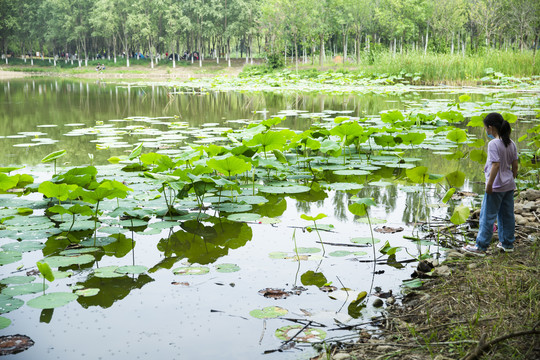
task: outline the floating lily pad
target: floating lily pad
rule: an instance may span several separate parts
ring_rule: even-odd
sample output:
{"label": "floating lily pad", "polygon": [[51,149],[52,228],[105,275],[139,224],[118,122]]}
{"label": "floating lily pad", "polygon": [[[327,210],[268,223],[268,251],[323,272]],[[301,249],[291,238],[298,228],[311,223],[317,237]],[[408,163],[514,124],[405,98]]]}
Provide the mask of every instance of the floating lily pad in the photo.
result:
{"label": "floating lily pad", "polygon": [[301,247],[297,248],[298,253],[317,253],[321,251],[321,249],[320,248],[310,247]]}
{"label": "floating lily pad", "polygon": [[40,250],[44,248],[45,246],[43,243],[35,241],[22,241],[20,242],[14,242],[5,244],[1,246],[5,251],[26,252],[30,252],[36,250]]}
{"label": "floating lily pad", "polygon": [[[387,220],[378,218],[370,218],[370,221],[372,225],[375,224],[382,224],[387,222]],[[367,217],[361,217],[356,220],[357,222],[367,224],[369,223]]]}
{"label": "floating lily pad", "polygon": [[82,246],[90,247],[97,246],[103,247],[113,243],[118,240],[117,239],[112,237],[97,237],[96,239],[92,238],[89,238],[78,243]]}
{"label": "floating lily pad", "polygon": [[34,308],[43,309],[50,309],[60,307],[65,305],[72,301],[76,300],[78,297],[75,293],[59,292],[56,293],[52,293],[46,294],[30,300],[27,303],[27,305]]}
{"label": "floating lily pad", "polygon": [[22,253],[17,251],[1,251],[0,254],[0,265],[4,265],[16,262],[22,259]]}
{"label": "floating lily pad", "polygon": [[7,287],[2,290],[2,294],[10,296],[16,296],[35,293],[42,292],[48,288],[48,284],[32,283],[20,285],[11,286],[11,285]]}
{"label": "floating lily pad", "polygon": [[368,237],[359,237],[349,240],[353,243],[360,244],[367,244],[378,243],[382,240],[376,238],[372,240],[372,238]]}
{"label": "floating lily pad", "polygon": [[52,272],[55,279],[62,279],[67,278],[73,276],[73,273],[69,271],[61,271],[53,270]]}
{"label": "floating lily pad", "polygon": [[124,266],[118,267],[115,271],[115,272],[123,274],[140,274],[145,272],[149,269],[147,267],[140,265],[130,265],[128,266]]}
{"label": "floating lily pad", "polygon": [[176,226],[179,226],[180,224],[179,222],[169,221],[157,221],[159,222],[154,222],[147,225],[151,228],[160,229],[169,229]]}
{"label": "floating lily pad", "polygon": [[340,191],[359,190],[365,187],[361,184],[353,183],[346,183],[340,182],[342,183],[334,183],[327,185],[328,188],[333,190]]}
{"label": "floating lily pad", "polygon": [[43,259],[42,262],[46,262],[52,267],[64,267],[74,265],[81,265],[90,263],[95,260],[94,256],[87,254],[80,254],[82,255],[62,256],[53,256]]}
{"label": "floating lily pad", "polygon": [[207,274],[210,270],[208,267],[204,266],[189,266],[185,267],[180,267],[173,270],[173,273],[177,275],[202,275]]}
{"label": "floating lily pad", "polygon": [[59,253],[59,255],[64,256],[80,255],[83,254],[96,252],[101,250],[100,248],[94,247],[83,247],[85,248],[71,249],[65,250]]}
{"label": "floating lily pad", "polygon": [[261,218],[261,215],[252,213],[240,213],[236,214],[232,214],[227,217],[227,219],[233,221],[244,222],[255,221]]}
{"label": "floating lily pad", "polygon": [[278,306],[270,306],[262,309],[257,309],[250,311],[250,315],[256,318],[261,319],[278,318],[278,317],[286,315],[289,311],[285,309]]}
{"label": "floating lily pad", "polygon": [[287,253],[283,252],[271,252],[270,254],[269,252],[269,257],[273,259],[286,259],[289,255]]}
{"label": "floating lily pad", "polygon": [[373,182],[370,182],[369,185],[372,186],[384,187],[392,185],[392,183],[384,181],[377,181]]}
{"label": "floating lily pad", "polygon": [[339,170],[332,172],[336,175],[347,176],[361,176],[368,175],[372,172],[365,170],[355,169],[353,170]]}
{"label": "floating lily pad", "polygon": [[148,228],[141,232],[136,232],[140,235],[144,235],[147,236],[160,234],[163,230],[164,229],[156,228]]}
{"label": "floating lily pad", "polygon": [[252,205],[246,204],[225,203],[214,206],[214,209],[220,211],[229,212],[240,213],[248,211],[252,209]]}
{"label": "floating lily pad", "polygon": [[337,250],[339,251],[334,251],[329,253],[329,256],[338,257],[342,257],[347,256],[352,254],[352,252],[343,250]]}
{"label": "floating lily pad", "polygon": [[11,320],[7,318],[3,317],[0,316],[0,329],[2,329],[6,328],[11,324]]}
{"label": "floating lily pad", "polygon": [[[304,342],[308,343],[313,342],[320,342],[326,338],[326,332],[320,329],[310,328],[311,327],[304,328],[304,325],[289,325],[277,329],[275,333],[276,337],[283,341],[287,341],[294,337],[295,342]],[[301,330],[303,331],[299,334],[297,333]]]}
{"label": "floating lily pad", "polygon": [[240,270],[240,268],[238,265],[230,263],[226,263],[222,264],[216,265],[216,271],[223,273],[227,273],[236,272]]}
{"label": "floating lily pad", "polygon": [[422,286],[423,284],[423,282],[419,279],[414,279],[410,280],[404,280],[402,284],[403,287],[410,288],[417,288]]}
{"label": "floating lily pad", "polygon": [[300,185],[295,185],[291,186],[263,186],[259,188],[259,191],[264,193],[279,194],[289,194],[300,193],[309,192],[310,188],[306,186]]}
{"label": "floating lily pad", "polygon": [[0,294],[0,313],[7,313],[11,311],[15,310],[21,307],[24,303],[24,301],[17,298],[14,298],[8,295],[2,294]]}
{"label": "floating lily pad", "polygon": [[281,222],[281,220],[276,218],[263,217],[259,219],[258,222],[262,224],[276,224]]}
{"label": "floating lily pad", "polygon": [[358,256],[364,256],[368,254],[367,252],[363,251],[359,251],[357,252],[353,252],[353,255]]}
{"label": "floating lily pad", "polygon": [[126,275],[115,271],[118,269],[118,266],[106,266],[108,267],[104,267],[96,269],[95,269],[93,274],[95,277],[102,278],[116,278],[121,277]]}
{"label": "floating lily pad", "polygon": [[88,297],[94,296],[98,294],[100,290],[99,288],[88,288],[84,289],[79,289],[75,291],[75,294],[79,296]]}
{"label": "floating lily pad", "polygon": [[90,220],[82,220],[80,221],[76,221],[72,226],[71,222],[65,222],[60,224],[59,227],[61,231],[78,231],[93,230],[96,226],[98,227],[100,226],[98,221],[97,226],[94,221]]}
{"label": "floating lily pad", "polygon": [[139,227],[146,226],[148,225],[148,221],[143,220],[139,219],[129,219],[127,220],[123,220],[119,222],[120,225],[126,228]]}
{"label": "floating lily pad", "polygon": [[243,202],[247,204],[254,205],[266,203],[269,201],[265,197],[258,195],[242,195],[237,197],[237,201],[239,202]]}
{"label": "floating lily pad", "polygon": [[10,276],[12,277],[7,277],[0,280],[1,285],[2,284],[25,284],[33,282],[36,278],[37,277],[31,276]]}

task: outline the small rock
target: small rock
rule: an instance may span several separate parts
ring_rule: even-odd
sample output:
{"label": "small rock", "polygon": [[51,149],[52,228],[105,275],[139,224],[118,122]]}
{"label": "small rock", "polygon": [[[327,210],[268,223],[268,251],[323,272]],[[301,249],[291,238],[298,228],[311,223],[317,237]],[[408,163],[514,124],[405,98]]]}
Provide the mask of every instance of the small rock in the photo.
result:
{"label": "small rock", "polygon": [[514,206],[514,212],[517,214],[521,214],[523,212],[523,208],[524,208],[523,204],[519,203],[515,203]]}
{"label": "small rock", "polygon": [[417,268],[419,272],[420,271],[426,273],[430,272],[433,268],[434,266],[430,263],[424,260],[422,261],[420,261]]}
{"label": "small rock", "polygon": [[377,298],[377,299],[373,301],[373,306],[376,307],[380,307],[384,305],[383,300],[382,300],[379,298]]}
{"label": "small rock", "polygon": [[340,352],[332,356],[332,359],[335,360],[344,360],[349,359],[351,358],[350,354],[346,353],[344,353]]}
{"label": "small rock", "polygon": [[527,221],[523,216],[519,215],[515,215],[515,223],[519,225],[524,225],[528,222]]}
{"label": "small rock", "polygon": [[391,346],[380,345],[382,346],[377,346],[375,350],[382,353],[387,354],[395,351],[396,348]]}
{"label": "small rock", "polygon": [[527,189],[527,190],[521,193],[520,196],[523,199],[533,201],[540,199],[540,190],[531,189]]}
{"label": "small rock", "polygon": [[453,359],[448,357],[438,354],[440,355],[435,356],[434,360],[451,360]]}
{"label": "small rock", "polygon": [[386,300],[386,304],[388,305],[392,305],[395,304],[396,301],[394,297],[390,297]]}
{"label": "small rock", "polygon": [[451,275],[451,271],[449,267],[445,265],[435,268],[433,272],[434,276],[442,276],[446,277]]}
{"label": "small rock", "polygon": [[531,201],[529,201],[524,204],[523,205],[523,211],[530,212],[535,210],[537,206],[535,202]]}
{"label": "small rock", "polygon": [[465,255],[455,250],[449,250],[446,255],[447,255],[448,258],[463,258]]}

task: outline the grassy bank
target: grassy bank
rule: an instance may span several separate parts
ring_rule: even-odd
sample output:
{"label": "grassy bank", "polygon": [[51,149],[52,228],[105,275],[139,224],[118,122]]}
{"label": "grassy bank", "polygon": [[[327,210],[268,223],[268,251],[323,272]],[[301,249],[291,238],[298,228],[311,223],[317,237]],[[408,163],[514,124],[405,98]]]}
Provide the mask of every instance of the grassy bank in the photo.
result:
{"label": "grassy bank", "polygon": [[[515,78],[528,78],[540,75],[540,61],[534,62],[533,51],[517,52],[493,51],[483,54],[461,55],[410,53],[398,54],[394,55],[387,52],[382,52],[369,57],[362,58],[359,64],[349,62],[343,64],[338,56],[332,61],[326,62],[322,67],[318,65],[317,58],[313,64],[299,64],[298,69],[301,76],[316,77],[320,71],[329,71],[353,73],[375,78],[385,75],[407,74],[420,77],[422,82],[426,84],[453,83],[473,84],[487,76],[502,75]],[[281,70],[275,70],[263,66],[259,67],[246,67],[243,74],[247,76],[253,73],[263,74]],[[296,65],[288,63],[287,68],[291,71],[296,71]]]}

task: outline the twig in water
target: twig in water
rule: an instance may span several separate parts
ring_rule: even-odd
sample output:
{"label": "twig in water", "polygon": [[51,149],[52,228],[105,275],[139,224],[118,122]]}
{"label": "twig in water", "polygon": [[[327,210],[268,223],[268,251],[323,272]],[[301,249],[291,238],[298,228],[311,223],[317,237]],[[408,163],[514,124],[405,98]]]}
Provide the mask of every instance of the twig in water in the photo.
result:
{"label": "twig in water", "polygon": [[263,323],[263,327],[259,342],[259,345],[261,345],[265,332],[266,328],[266,319],[264,319]]}

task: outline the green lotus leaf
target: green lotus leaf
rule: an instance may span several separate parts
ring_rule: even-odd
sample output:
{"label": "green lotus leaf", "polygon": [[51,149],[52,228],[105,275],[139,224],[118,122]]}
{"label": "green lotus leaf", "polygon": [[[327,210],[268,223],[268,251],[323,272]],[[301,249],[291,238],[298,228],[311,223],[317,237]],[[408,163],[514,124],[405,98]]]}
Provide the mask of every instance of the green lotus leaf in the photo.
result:
{"label": "green lotus leaf", "polygon": [[[275,332],[275,336],[279,339],[283,341],[288,341],[294,337],[294,341],[299,342],[306,343],[310,343],[321,342],[326,338],[327,334],[324,330],[307,327],[304,327],[304,325],[289,325],[277,329]],[[298,334],[299,330],[302,333]]]}
{"label": "green lotus leaf", "polygon": [[11,324],[11,320],[7,318],[3,317],[0,316],[0,329],[2,329],[6,328]]}
{"label": "green lotus leaf", "polygon": [[472,116],[469,122],[468,124],[467,122],[467,126],[474,127],[483,127],[484,125],[482,116]]}
{"label": "green lotus leaf", "polygon": [[357,169],[353,169],[355,170],[337,170],[332,172],[336,175],[349,176],[361,176],[368,175],[372,172],[370,171],[363,170]]}
{"label": "green lotus leaf", "polygon": [[6,251],[25,252],[29,252],[42,249],[46,246],[43,243],[35,241],[22,241],[20,242],[14,242],[5,244],[0,247]]}
{"label": "green lotus leaf", "polygon": [[39,260],[36,264],[38,268],[38,269],[43,277],[50,282],[54,281],[55,280],[54,275],[51,268],[49,264],[45,262],[39,262]]}
{"label": "green lotus leaf", "polygon": [[148,225],[150,228],[161,229],[169,229],[176,226],[179,226],[180,224],[179,222],[169,221],[159,221],[148,224]]}
{"label": "green lotus leaf", "polygon": [[22,253],[17,251],[1,251],[0,254],[0,265],[4,265],[16,262],[22,260]]}
{"label": "green lotus leaf", "polygon": [[144,266],[140,265],[130,265],[128,266],[121,266],[114,270],[115,272],[123,274],[140,274],[145,272],[148,271],[148,268]]}
{"label": "green lotus leaf", "polygon": [[24,301],[4,294],[0,294],[0,314],[7,313],[17,309],[21,307],[24,303]]}
{"label": "green lotus leaf", "polygon": [[472,149],[469,155],[470,159],[476,162],[478,162],[482,164],[484,164],[487,158],[487,154],[484,150],[478,149],[474,149],[473,151]]}
{"label": "green lotus leaf", "polygon": [[295,250],[300,254],[305,253],[317,253],[321,251],[321,249],[320,248],[312,247],[299,247]]}
{"label": "green lotus leaf", "polygon": [[64,256],[53,256],[40,260],[49,264],[50,266],[55,268],[60,267],[65,267],[75,265],[81,265],[90,263],[95,260],[94,256],[87,254],[80,254],[82,255]]}
{"label": "green lotus leaf", "polygon": [[252,206],[248,204],[244,204],[224,203],[226,204],[221,204],[214,206],[214,209],[218,211],[229,212],[236,212],[234,213],[250,211],[252,208]]}
{"label": "green lotus leaf", "polygon": [[412,288],[418,288],[422,286],[423,284],[423,282],[419,279],[414,279],[410,280],[404,280],[402,284],[403,287]]}
{"label": "green lotus leaf", "polygon": [[363,251],[356,251],[358,252],[353,252],[353,255],[358,256],[364,256],[368,254],[367,252]]}
{"label": "green lotus leaf", "polygon": [[467,132],[461,129],[454,129],[447,134],[446,138],[451,141],[457,143],[463,143],[467,141]]}
{"label": "green lotus leaf", "polygon": [[262,196],[256,195],[239,195],[236,200],[239,202],[242,202],[247,204],[254,205],[263,204],[268,202],[268,199]]}
{"label": "green lotus leaf", "polygon": [[455,209],[452,216],[451,215],[450,221],[455,224],[458,225],[465,223],[469,217],[470,213],[470,209],[466,206],[462,205],[458,205]]}
{"label": "green lotus leaf", "polygon": [[263,186],[259,188],[259,191],[264,193],[279,194],[291,194],[308,192],[312,189],[311,188],[306,186],[300,185],[293,185],[289,186]]}
{"label": "green lotus leaf", "polygon": [[93,220],[81,220],[79,221],[74,221],[76,222],[72,225],[70,221],[65,222],[59,225],[59,229],[64,232],[73,231],[79,231],[92,230],[97,226],[99,227],[99,221],[97,225]]}
{"label": "green lotus leaf", "polygon": [[175,269],[173,269],[173,273],[177,275],[202,275],[207,274],[210,270],[208,267],[204,266],[186,266],[184,267],[179,267]]}
{"label": "green lotus leaf", "polygon": [[28,306],[39,309],[51,309],[63,306],[67,304],[72,301],[76,300],[78,297],[75,293],[60,292],[52,293],[46,294],[30,300],[27,303]]}
{"label": "green lotus leaf", "polygon": [[445,177],[447,181],[451,187],[460,187],[464,185],[466,174],[458,170],[450,173],[445,176]]}
{"label": "green lotus leaf", "polygon": [[11,277],[7,277],[0,280],[0,284],[6,284],[4,285],[13,284],[24,284],[33,282],[36,278],[33,276],[9,276]]}
{"label": "green lotus leaf", "polygon": [[365,217],[361,217],[355,220],[356,221],[360,223],[367,224],[371,223],[372,225],[377,224],[383,224],[387,222],[387,220],[385,219],[376,218],[370,217],[368,221],[368,218],[364,216]]}
{"label": "green lotus leaf", "polygon": [[79,289],[75,291],[75,293],[77,296],[88,297],[94,296],[98,294],[100,291],[100,289],[98,288],[85,288],[83,289]]}
{"label": "green lotus leaf", "polygon": [[268,254],[270,258],[275,259],[284,259],[288,257],[289,255],[287,253],[283,252],[272,252]]}
{"label": "green lotus leaf", "polygon": [[60,252],[59,255],[64,256],[80,255],[83,254],[96,252],[101,250],[100,248],[96,247],[87,247],[83,248],[71,249],[65,250]]}
{"label": "green lotus leaf", "polygon": [[49,154],[42,159],[41,161],[42,163],[46,163],[52,161],[53,161],[65,155],[66,154],[66,150],[60,150]]}
{"label": "green lotus leaf", "polygon": [[456,192],[456,188],[450,188],[446,193],[442,200],[442,202],[446,204],[451,198],[454,193]]}
{"label": "green lotus leaf", "polygon": [[328,281],[324,275],[325,274],[317,272],[311,271],[307,271],[307,272],[301,275],[301,281],[304,286],[314,285],[318,287],[321,287],[328,283]]}
{"label": "green lotus leaf", "polygon": [[41,292],[48,288],[48,284],[32,283],[20,285],[10,285],[2,290],[2,294],[9,296],[15,296],[36,293]]}
{"label": "green lotus leaf", "polygon": [[334,251],[329,253],[329,256],[336,257],[344,257],[352,254],[352,252],[343,250],[338,250],[340,251]]}
{"label": "green lotus leaf", "polygon": [[257,221],[260,217],[261,219],[261,215],[252,213],[239,213],[237,214],[232,214],[227,217],[228,220],[242,222],[248,222]]}
{"label": "green lotus leaf", "polygon": [[285,309],[278,306],[269,306],[262,309],[256,309],[249,312],[251,316],[259,319],[263,319],[278,318],[278,317],[286,315],[289,311]]}
{"label": "green lotus leaf", "polygon": [[372,239],[371,237],[356,237],[349,240],[353,243],[360,244],[366,244],[379,243],[380,241],[381,240],[376,238]]}
{"label": "green lotus leaf", "polygon": [[339,183],[334,183],[326,185],[326,187],[332,190],[340,191],[359,190],[365,187],[361,184],[353,183],[346,183],[340,182],[342,183],[337,182]]}
{"label": "green lotus leaf", "polygon": [[217,272],[226,273],[236,272],[240,270],[240,268],[238,265],[229,263],[223,263],[225,264],[220,264],[216,265],[216,270]]}
{"label": "green lotus leaf", "polygon": [[79,186],[74,184],[70,185],[62,183],[58,184],[53,183],[49,181],[45,181],[40,184],[37,191],[41,193],[45,196],[49,198],[56,198],[61,201],[67,200],[71,192],[75,191]]}
{"label": "green lotus leaf", "polygon": [[313,217],[314,216],[309,216],[305,214],[302,214],[301,217],[302,219],[310,221],[314,221],[322,219],[326,217],[327,217],[327,215],[322,213],[319,213],[317,216]]}
{"label": "green lotus leaf", "polygon": [[105,267],[95,269],[93,274],[95,277],[102,278],[117,278],[125,276],[126,275],[115,271],[118,269],[118,266],[107,266]]}
{"label": "green lotus leaf", "polygon": [[226,156],[228,157],[217,159],[219,158],[213,158],[208,161],[207,165],[218,172],[226,175],[230,177],[236,175],[241,174],[252,169],[251,163],[245,161],[239,157],[231,156]]}

